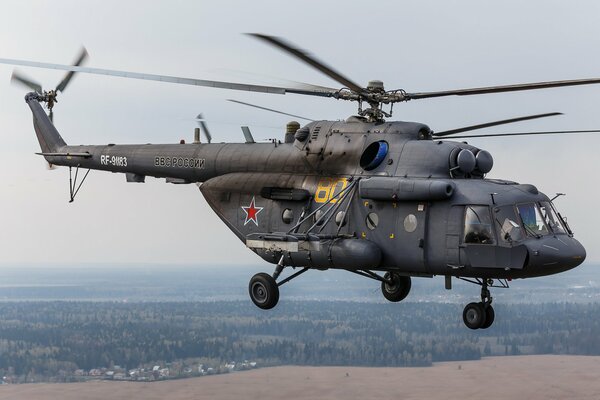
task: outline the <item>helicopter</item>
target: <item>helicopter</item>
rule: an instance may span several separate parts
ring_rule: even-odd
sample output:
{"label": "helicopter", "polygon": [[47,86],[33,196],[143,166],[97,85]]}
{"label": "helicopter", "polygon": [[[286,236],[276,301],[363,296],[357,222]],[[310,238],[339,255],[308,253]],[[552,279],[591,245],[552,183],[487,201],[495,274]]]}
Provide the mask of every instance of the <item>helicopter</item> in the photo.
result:
{"label": "helicopter", "polygon": [[[451,290],[453,277],[480,286],[480,300],[465,305],[462,315],[464,324],[471,329],[487,329],[496,320],[490,288],[509,288],[509,281],[555,274],[580,266],[586,258],[586,250],[574,237],[573,231],[550,198],[531,184],[522,184],[515,181],[485,178],[495,164],[489,152],[455,139],[478,137],[556,134],[600,131],[555,131],[462,135],[473,130],[559,115],[555,112],[495,121],[434,133],[425,123],[390,121],[394,104],[429,98],[478,95],[600,83],[600,79],[565,80],[429,92],[409,92],[402,89],[386,90],[382,81],[372,80],[364,88],[314,57],[281,38],[260,34],[249,34],[306,63],[340,84],[341,89],[305,84],[298,87],[280,87],[196,79],[85,67],[81,65],[87,56],[85,49],[72,66],[1,58],[0,63],[69,71],[55,90],[44,91],[40,85],[14,72],[12,79],[34,89],[24,97],[33,115],[34,129],[41,148],[39,154],[51,165],[69,167],[70,201],[74,200],[91,169],[124,173],[128,182],[144,183],[146,177],[165,178],[169,184],[197,184],[207,203],[229,229],[252,251],[275,267],[273,274],[257,273],[249,281],[248,292],[254,305],[267,311],[279,303],[280,287],[310,270],[340,269],[380,282],[382,295],[390,302],[400,302],[409,295],[413,278],[443,276],[446,289]],[[294,121],[288,123],[284,137],[257,144],[248,128],[243,126],[245,143],[213,143],[200,114],[197,118],[209,142],[201,144],[199,127],[192,143],[117,145],[67,145],[53,123],[53,107],[73,76],[77,72],[262,93],[307,95],[358,103],[358,113],[340,121],[312,121],[303,126]],[[252,104],[235,101],[245,105],[296,116]],[[285,268],[294,270],[282,279]]]}

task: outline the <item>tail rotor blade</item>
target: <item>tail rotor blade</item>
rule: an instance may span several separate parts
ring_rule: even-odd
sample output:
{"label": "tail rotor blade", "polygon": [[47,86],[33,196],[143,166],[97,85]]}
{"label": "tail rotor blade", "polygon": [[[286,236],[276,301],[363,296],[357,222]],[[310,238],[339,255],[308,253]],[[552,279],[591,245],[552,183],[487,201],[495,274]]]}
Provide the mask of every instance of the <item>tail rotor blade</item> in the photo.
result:
{"label": "tail rotor blade", "polygon": [[42,86],[36,82],[33,81],[16,72],[17,71],[13,71],[11,78],[11,82],[21,84],[33,90],[38,93],[42,93]]}
{"label": "tail rotor blade", "polygon": [[[64,92],[65,88],[66,88],[73,77],[75,73],[76,72],[70,71],[65,76],[62,81],[58,84],[55,90],[57,91]],[[88,53],[84,46],[82,48],[78,57],[74,63],[71,65],[76,66],[80,66],[88,57]]]}

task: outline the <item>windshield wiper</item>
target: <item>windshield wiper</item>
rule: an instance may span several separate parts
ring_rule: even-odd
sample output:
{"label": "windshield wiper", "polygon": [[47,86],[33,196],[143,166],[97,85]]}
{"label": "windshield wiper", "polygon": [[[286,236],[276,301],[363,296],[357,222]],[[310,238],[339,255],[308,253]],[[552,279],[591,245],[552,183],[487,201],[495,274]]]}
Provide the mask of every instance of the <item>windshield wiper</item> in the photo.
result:
{"label": "windshield wiper", "polygon": [[521,215],[519,213],[519,217],[523,226],[527,232],[538,239],[542,236],[537,233],[530,227],[526,224],[525,224]]}
{"label": "windshield wiper", "polygon": [[565,218],[563,218],[561,214],[557,212],[556,212],[558,217],[562,223],[566,230],[569,235],[573,235],[573,233],[570,227]]}

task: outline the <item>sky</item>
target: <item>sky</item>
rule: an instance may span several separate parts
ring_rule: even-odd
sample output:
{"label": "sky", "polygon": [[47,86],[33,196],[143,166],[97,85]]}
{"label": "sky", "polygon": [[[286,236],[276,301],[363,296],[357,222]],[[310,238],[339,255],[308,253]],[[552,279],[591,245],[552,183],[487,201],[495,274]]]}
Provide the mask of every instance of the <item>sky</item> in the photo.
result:
{"label": "sky", "polygon": [[[600,3],[596,1],[418,1],[260,1],[32,1],[4,1],[0,15],[0,57],[70,64],[83,44],[90,54],[86,66],[198,78],[285,86],[290,80],[334,87],[338,84],[307,66],[242,33],[256,32],[285,37],[360,84],[376,78],[384,81],[387,89],[402,88],[410,92],[440,90],[552,80],[600,77]],[[47,170],[44,160],[33,154],[40,150],[32,127],[30,111],[22,99],[27,90],[9,83],[13,67],[1,65],[0,70],[0,179],[4,187],[0,199],[0,265],[108,263],[218,265],[243,264],[271,269],[239,241],[211,211],[195,185],[172,185],[150,177],[145,184],[126,184],[124,175],[92,171],[74,203],[68,204],[68,169]],[[68,144],[143,143],[174,143],[192,138],[197,113],[205,114],[215,141],[242,142],[241,125],[250,125],[255,139],[283,138],[287,117],[226,102],[231,98],[317,119],[342,119],[356,112],[352,103],[302,96],[257,94],[81,74],[76,76],[55,107],[55,124]],[[588,252],[588,262],[600,262],[599,216],[594,206],[599,197],[597,156],[600,136],[586,135],[508,138],[504,139],[473,139],[468,142],[491,152],[496,163],[489,177],[532,183],[551,197],[556,192],[568,193],[556,202]],[[395,106],[393,119],[424,122],[437,131],[488,121],[559,110],[564,116],[525,122],[487,132],[600,128],[600,85],[515,93],[415,101]],[[64,73],[23,67],[18,70],[50,88],[61,80]]]}

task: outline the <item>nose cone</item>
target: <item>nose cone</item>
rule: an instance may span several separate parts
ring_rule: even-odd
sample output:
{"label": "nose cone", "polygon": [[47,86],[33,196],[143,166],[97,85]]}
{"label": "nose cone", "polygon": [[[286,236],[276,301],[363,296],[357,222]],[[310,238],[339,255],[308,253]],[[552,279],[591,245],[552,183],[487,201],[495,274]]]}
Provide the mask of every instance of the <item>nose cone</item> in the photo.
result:
{"label": "nose cone", "polygon": [[532,238],[526,244],[528,251],[528,261],[525,268],[530,275],[535,276],[549,275],[569,270],[582,264],[586,257],[586,252],[584,247],[578,241],[571,237],[564,235],[546,236],[538,239]]}

